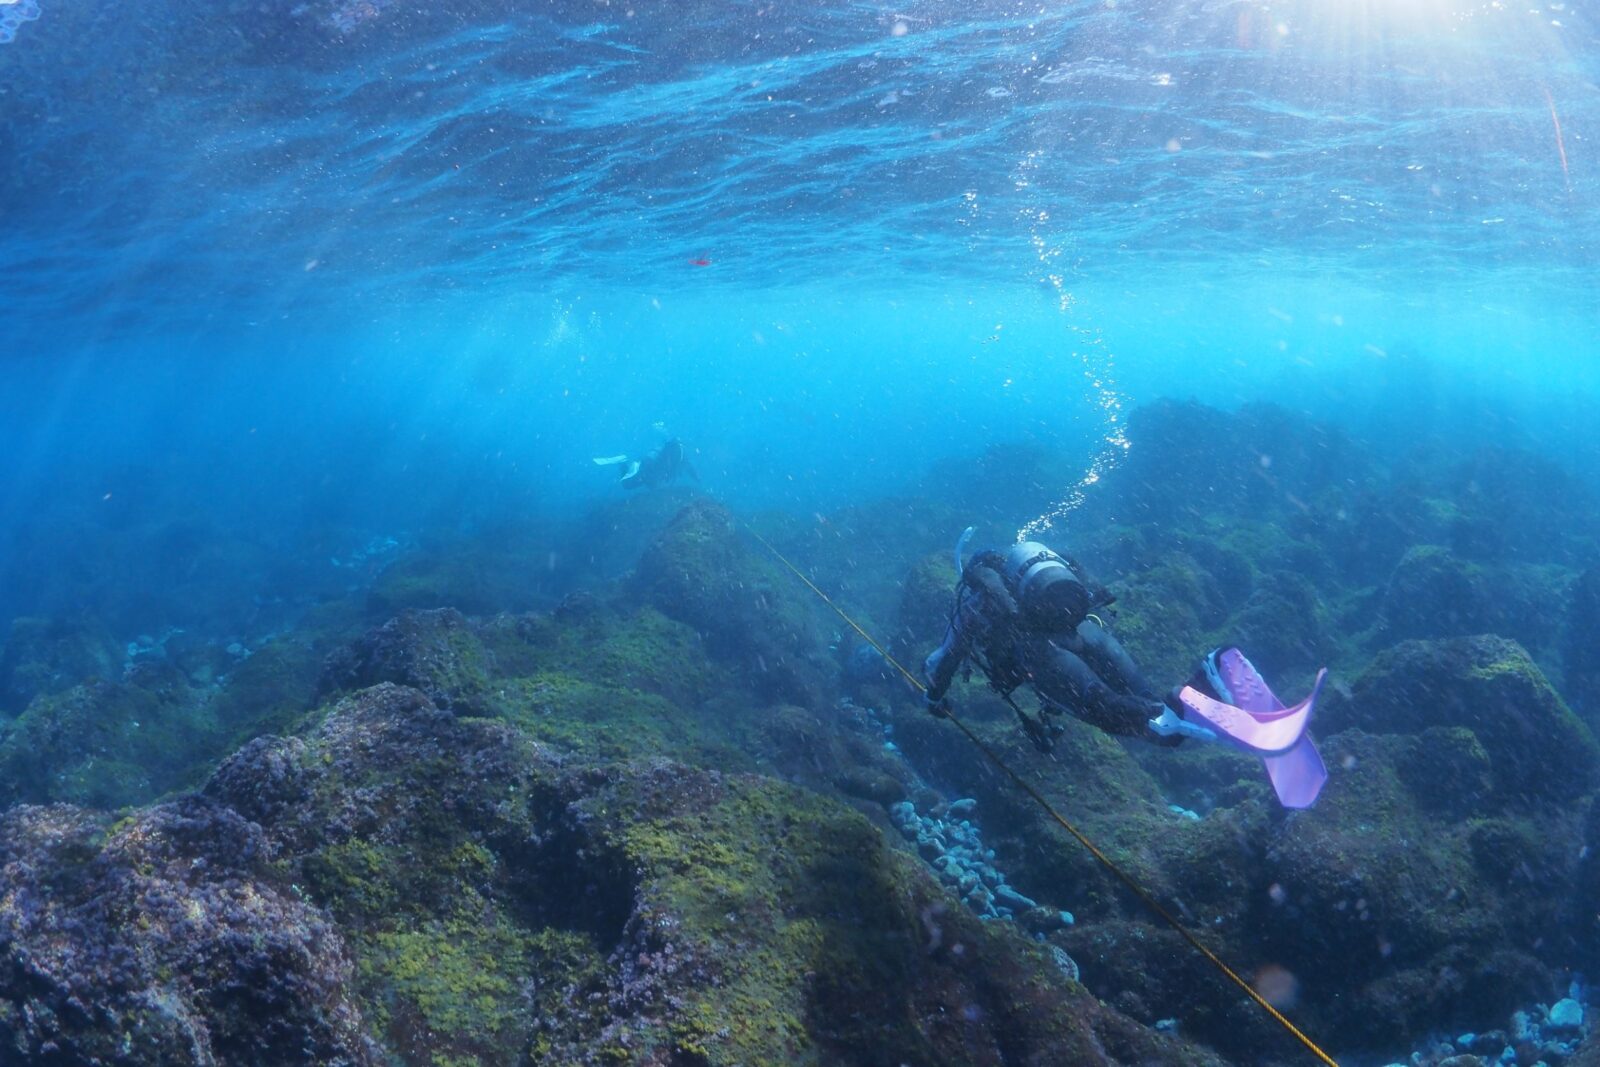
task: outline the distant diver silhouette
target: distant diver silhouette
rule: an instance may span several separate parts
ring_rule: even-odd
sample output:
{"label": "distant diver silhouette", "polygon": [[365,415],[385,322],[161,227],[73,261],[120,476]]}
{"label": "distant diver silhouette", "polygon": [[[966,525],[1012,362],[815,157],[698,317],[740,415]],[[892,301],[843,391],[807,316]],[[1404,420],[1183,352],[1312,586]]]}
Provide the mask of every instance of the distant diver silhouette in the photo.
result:
{"label": "distant diver silhouette", "polygon": [[626,455],[593,458],[593,462],[600,466],[621,466],[620,484],[627,489],[653,488],[673,484],[682,473],[698,483],[699,477],[687,459],[683,444],[676,438],[663,443],[656,451],[641,459],[634,459]]}

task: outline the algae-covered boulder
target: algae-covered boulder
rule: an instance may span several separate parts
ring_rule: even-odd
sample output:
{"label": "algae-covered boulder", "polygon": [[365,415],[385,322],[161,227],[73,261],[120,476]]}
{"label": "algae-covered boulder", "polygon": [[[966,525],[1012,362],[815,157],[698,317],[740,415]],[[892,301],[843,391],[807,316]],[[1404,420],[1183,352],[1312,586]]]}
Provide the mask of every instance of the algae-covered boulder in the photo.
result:
{"label": "algae-covered boulder", "polygon": [[1565,694],[1575,707],[1591,717],[1593,723],[1600,714],[1600,567],[1593,567],[1584,572],[1574,585],[1568,607],[1563,647]]}
{"label": "algae-covered boulder", "polygon": [[230,738],[235,744],[261,734],[286,730],[293,721],[313,707],[324,668],[326,652],[320,643],[293,631],[258,647],[229,670],[219,689],[211,693],[210,704],[218,723],[229,731]]}
{"label": "algae-covered boulder", "polygon": [[1185,551],[1161,551],[1114,588],[1118,598],[1108,615],[1113,632],[1156,686],[1172,685],[1191,670],[1197,653],[1206,646],[1210,633],[1227,618],[1228,594],[1216,578]]}
{"label": "algae-covered boulder", "polygon": [[1454,461],[1445,476],[1457,503],[1458,512],[1452,533],[1452,544],[1465,555],[1485,560],[1536,559],[1564,562],[1576,558],[1593,558],[1592,532],[1600,518],[1600,506],[1591,485],[1549,459],[1524,449],[1486,443],[1465,459]]}
{"label": "algae-covered boulder", "polygon": [[571,765],[502,722],[454,717],[413,689],[383,684],[347,698],[305,739],[259,739],[224,763],[201,795],[139,813],[116,827],[76,809],[20,809],[0,826],[0,860],[23,905],[0,915],[0,1039],[21,1058],[39,1058],[52,1046],[70,1062],[440,1063],[783,1064],[1217,1063],[1211,1056],[1108,1010],[1061,974],[1050,954],[1002,924],[983,924],[948,898],[917,861],[896,849],[873,824],[833,800],[765,778],[697,770],[667,761]]}
{"label": "algae-covered boulder", "polygon": [[402,556],[375,577],[365,595],[368,618],[383,619],[410,610],[453,608],[470,615],[485,615],[503,611],[524,610],[540,599],[541,591],[554,580],[552,569],[555,559],[547,545],[487,543],[482,539],[435,545]]}
{"label": "algae-covered boulder", "polygon": [[[1451,769],[1469,775],[1483,760],[1464,729],[1441,735],[1433,728],[1414,735],[1377,735],[1349,729],[1326,739],[1322,748],[1333,774],[1315,808],[1281,819],[1263,838],[1254,891],[1257,909],[1245,938],[1250,950],[1294,973],[1313,1008],[1311,1018],[1327,1030],[1358,1032],[1376,1044],[1403,1041],[1421,1032],[1503,1017],[1520,1005],[1547,993],[1555,977],[1548,961],[1571,950],[1566,900],[1576,874],[1580,813],[1562,808],[1539,815],[1487,816],[1466,797],[1437,795]],[[1527,946],[1542,946],[1540,963]]]}
{"label": "algae-covered boulder", "polygon": [[1382,589],[1378,607],[1386,639],[1441,638],[1493,633],[1514,639],[1542,658],[1553,652],[1561,621],[1561,613],[1551,607],[1564,602],[1571,575],[1561,567],[1523,563],[1482,563],[1470,561],[1439,545],[1416,545],[1406,552]]}
{"label": "algae-covered boulder", "polygon": [[67,802],[110,808],[144,802],[204,775],[206,758],[215,756],[223,735],[201,694],[187,687],[181,673],[164,665],[146,664],[133,673],[128,682],[94,682],[36,699],[0,736],[0,802]]}
{"label": "algae-covered boulder", "polygon": [[810,594],[798,578],[783,571],[740,534],[731,513],[711,501],[697,501],[683,508],[641,557],[633,584],[643,600],[668,616],[691,625],[702,634],[711,652],[744,672],[757,692],[783,701],[818,706],[831,702],[828,696],[836,670],[827,652],[827,634]]}
{"label": "algae-covered boulder", "polygon": [[69,807],[16,807],[0,819],[0,862],[8,903],[0,912],[0,1058],[9,1063],[247,1063],[364,1065],[383,1062],[362,1030],[363,1018],[354,1003],[351,960],[335,927],[285,879],[269,874],[270,850],[261,829],[227,807],[199,797],[155,807],[112,826],[105,817]]}
{"label": "algae-covered boulder", "polygon": [[[1039,754],[1028,742],[1010,711],[975,681],[952,688],[952,701],[965,726],[988,748],[1027,776],[1027,781],[1135,875],[1163,893],[1172,886],[1160,868],[1157,845],[1162,836],[1181,829],[1161,798],[1161,790],[1119,741],[1085,724],[1067,720],[1050,757]],[[952,724],[918,709],[904,711],[894,719],[896,741],[924,777],[975,799],[985,815],[986,841],[996,849],[1001,867],[1018,872],[1015,882],[1022,892],[1044,904],[1091,916],[1115,913],[1127,902],[1121,885],[1031,800],[995,771],[978,747],[964,741]]]}
{"label": "algae-covered boulder", "polygon": [[1280,678],[1292,672],[1311,672],[1324,665],[1334,649],[1326,624],[1324,606],[1315,588],[1304,578],[1292,572],[1277,572],[1261,582],[1230,623],[1233,642],[1248,650],[1252,662],[1269,677]]}
{"label": "algae-covered boulder", "polygon": [[198,785],[235,746],[263,732],[285,729],[312,708],[324,653],[300,635],[285,635],[234,661],[227,675],[198,688],[174,658],[136,660],[119,682],[95,681],[36,698],[22,715],[0,727],[0,804],[64,802],[106,808],[145,803],[173,790]]}
{"label": "algae-covered boulder", "polygon": [[1409,549],[1396,566],[1385,587],[1381,607],[1388,636],[1401,639],[1452,637],[1484,632],[1493,629],[1494,591],[1482,567],[1455,556],[1449,549],[1436,545],[1418,545]]}
{"label": "algae-covered boulder", "polygon": [[1323,723],[1327,732],[1353,726],[1373,733],[1418,733],[1435,726],[1470,728],[1489,756],[1496,797],[1501,801],[1569,801],[1593,789],[1600,758],[1592,733],[1570,710],[1519,644],[1499,637],[1479,636],[1437,641],[1407,641],[1380,654],[1354,684],[1347,699],[1330,701]]}
{"label": "algae-covered boulder", "polygon": [[56,619],[22,617],[13,620],[0,651],[0,709],[21,712],[36,695],[60,692],[87,681],[114,679],[121,676],[123,651],[100,625],[84,618]]}
{"label": "algae-covered boulder", "polygon": [[427,694],[438,705],[461,714],[485,714],[489,708],[491,658],[463,615],[452,608],[407,611],[329,656],[321,681],[324,692],[348,691],[387,682],[410,686]]}
{"label": "algae-covered boulder", "polygon": [[636,566],[641,556],[681,510],[704,496],[699,489],[680,485],[660,487],[649,492],[632,493],[606,500],[592,508],[575,531],[572,540],[560,550],[564,568],[579,575],[608,580],[622,577]]}
{"label": "algae-covered boulder", "polygon": [[896,628],[889,639],[891,652],[908,664],[917,664],[941,642],[954,605],[954,591],[958,576],[949,554],[934,553],[923,557],[911,568],[902,581]]}

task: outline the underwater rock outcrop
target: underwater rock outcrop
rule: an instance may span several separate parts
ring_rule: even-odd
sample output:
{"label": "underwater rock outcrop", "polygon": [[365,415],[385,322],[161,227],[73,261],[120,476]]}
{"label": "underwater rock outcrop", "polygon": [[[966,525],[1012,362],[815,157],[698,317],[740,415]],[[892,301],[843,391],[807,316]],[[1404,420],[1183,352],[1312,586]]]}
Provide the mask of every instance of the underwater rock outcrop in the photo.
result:
{"label": "underwater rock outcrop", "polygon": [[954,591],[958,576],[950,555],[930,554],[917,561],[902,580],[895,629],[889,640],[891,652],[906,663],[920,665],[923,658],[941,642],[954,605]]}
{"label": "underwater rock outcrop", "polygon": [[269,872],[270,846],[260,828],[212,798],[190,797],[113,824],[103,815],[67,806],[14,808],[0,819],[0,864],[8,894],[0,921],[0,1060],[33,1063],[304,1063],[359,1065],[380,1063],[352,994],[353,965],[338,932],[320,909],[300,897],[291,883]]}
{"label": "underwater rock outcrop", "polygon": [[57,694],[37,697],[0,737],[0,803],[63,801],[112,809],[146,801],[205,774],[208,762],[220,756],[223,731],[202,695],[188,686],[179,671],[164,665],[144,665],[126,682],[91,682]]}
{"label": "underwater rock outcrop", "polygon": [[77,808],[16,808],[0,825],[0,856],[17,903],[0,920],[0,1047],[19,1057],[63,1056],[72,1061],[472,1064],[532,1063],[701,1064],[918,1062],[928,1064],[1217,1062],[1202,1051],[1134,1024],[1064,980],[1047,951],[965,912],[868,820],[816,794],[763,778],[693,769],[676,763],[570,764],[502,722],[456,718],[416,690],[384,683],[346,699],[306,738],[259,738],[228,759],[201,793],[142,811],[119,823]]}
{"label": "underwater rock outcrop", "polygon": [[1579,859],[1566,843],[1580,832],[1578,813],[1557,806],[1535,818],[1493,811],[1472,797],[1487,798],[1490,759],[1467,729],[1432,727],[1413,734],[1374,735],[1348,729],[1325,739],[1324,756],[1335,770],[1317,807],[1280,822],[1261,842],[1255,921],[1259,950],[1296,973],[1307,998],[1331,1030],[1351,1030],[1376,1043],[1505,1015],[1554,988],[1556,973],[1531,950],[1539,944],[1545,960],[1572,953],[1565,905]]}
{"label": "underwater rock outcrop", "polygon": [[241,660],[235,656],[228,674],[207,685],[195,685],[180,656],[137,659],[118,672],[118,681],[90,681],[61,692],[37,696],[17,719],[0,727],[0,804],[68,802],[110,809],[147,802],[167,792],[199,784],[228,752],[244,741],[264,732],[284,729],[313,706],[320,653],[315,644],[300,637],[285,637],[257,648]]}
{"label": "underwater rock outcrop", "polygon": [[549,579],[548,550],[531,559],[532,552],[490,551],[479,545],[432,546],[402,555],[375,577],[365,595],[367,616],[380,619],[412,610],[450,608],[473,615],[523,609],[531,605],[537,592]]}
{"label": "underwater rock outcrop", "polygon": [[121,675],[123,651],[103,628],[85,619],[55,619],[22,617],[13,620],[0,648],[0,710],[19,713],[38,695],[56,693],[87,681],[115,679]]}
{"label": "underwater rock outcrop", "polygon": [[[720,506],[687,492],[612,504],[552,555],[468,542],[403,557],[269,641],[188,634],[78,658],[75,643],[8,642],[5,671],[48,683],[0,734],[0,800],[81,804],[12,810],[0,824],[0,857],[18,911],[0,915],[0,1060],[124,1060],[381,1064],[1214,1063],[1156,1028],[1206,1042],[1236,1063],[1298,1062],[1284,1035],[891,674]],[[1186,678],[1203,648],[1238,641],[1288,699],[1326,662],[1336,667],[1315,728],[1333,776],[1314,810],[1279,811],[1257,761],[1216,746],[1146,747],[1069,723],[1052,759],[1035,753],[981,678],[953,690],[961,719],[1232,966],[1298,999],[1288,1014],[1322,1044],[1388,1055],[1424,1036],[1494,1025],[1557,992],[1600,948],[1600,774],[1592,737],[1534,664],[1544,664],[1581,712],[1599,677],[1600,570],[1579,577],[1581,538],[1517,537],[1513,560],[1462,523],[1471,486],[1404,481],[1323,429],[1285,448],[1288,415],[1168,406],[1140,416],[1129,466],[1110,472],[1056,543],[1122,596],[1105,618],[1158,687]],[[970,520],[1005,538],[1062,471],[1046,456],[997,454],[957,466],[969,497],[874,502],[814,520],[768,518],[760,529],[912,669],[942,636],[955,577],[949,541]],[[203,791],[114,820],[87,807],[120,807],[204,783]],[[1215,441],[1189,440],[1194,418],[1218,427]],[[496,615],[535,594],[549,610]]]}
{"label": "underwater rock outcrop", "polygon": [[698,500],[682,508],[640,558],[633,584],[641,599],[670,617],[695,627],[713,654],[735,666],[762,696],[819,707],[829,704],[836,668],[828,658],[826,635],[808,591],[742,538],[733,516],[724,507],[708,500]]}
{"label": "underwater rock outcrop", "polygon": [[322,686],[325,693],[362,689],[385,681],[408,686],[423,692],[440,707],[462,714],[485,714],[490,710],[488,692],[492,659],[463,615],[453,608],[407,611],[331,654],[324,667]]}
{"label": "underwater rock outcrop", "polygon": [[1420,638],[1445,638],[1490,633],[1513,639],[1532,651],[1542,652],[1553,645],[1563,618],[1551,606],[1562,602],[1567,577],[1559,568],[1521,564],[1486,565],[1464,559],[1441,545],[1415,545],[1407,551],[1385,583],[1378,606],[1383,624],[1381,635],[1386,641]]}
{"label": "underwater rock outcrop", "polygon": [[1521,646],[1501,637],[1479,636],[1436,641],[1407,641],[1382,652],[1352,686],[1347,700],[1334,696],[1327,703],[1321,730],[1328,733],[1350,727],[1378,733],[1418,733],[1431,727],[1456,726],[1471,730],[1490,758],[1496,801],[1507,804],[1571,801],[1593,790],[1600,767],[1600,751],[1590,730],[1571,711]]}

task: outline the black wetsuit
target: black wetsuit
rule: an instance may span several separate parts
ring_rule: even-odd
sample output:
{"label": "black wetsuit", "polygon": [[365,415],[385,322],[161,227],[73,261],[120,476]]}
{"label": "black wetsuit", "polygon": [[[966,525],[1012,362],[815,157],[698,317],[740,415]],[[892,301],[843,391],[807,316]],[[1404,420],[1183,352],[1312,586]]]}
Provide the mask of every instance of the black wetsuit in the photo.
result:
{"label": "black wetsuit", "polygon": [[657,451],[637,462],[636,469],[623,473],[622,482],[624,487],[631,489],[669,485],[676,481],[681,472],[698,482],[698,476],[687,460],[684,447],[677,439],[666,441]]}
{"label": "black wetsuit", "polygon": [[997,587],[1003,580],[994,569],[975,582],[970,571],[984,564],[975,556],[959,587],[956,603],[942,645],[927,658],[923,667],[930,701],[942,700],[962,663],[970,658],[976,660],[1000,692],[1007,693],[1021,684],[1031,684],[1047,712],[1068,713],[1108,733],[1127,736],[1151,736],[1147,721],[1160,712],[1159,697],[1112,634],[1093,619],[1084,618],[1072,631],[1048,633],[1030,629],[1019,616],[1011,590]]}

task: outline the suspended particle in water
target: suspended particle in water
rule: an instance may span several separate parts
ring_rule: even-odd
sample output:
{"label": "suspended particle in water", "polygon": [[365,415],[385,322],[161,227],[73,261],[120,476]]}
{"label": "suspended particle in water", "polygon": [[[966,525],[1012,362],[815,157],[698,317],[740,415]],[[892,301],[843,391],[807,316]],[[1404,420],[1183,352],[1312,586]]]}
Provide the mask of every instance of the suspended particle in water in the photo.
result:
{"label": "suspended particle in water", "polygon": [[1281,1009],[1293,1007],[1298,995],[1298,980],[1293,973],[1280,965],[1268,963],[1255,972],[1251,983],[1256,992],[1272,1006]]}

